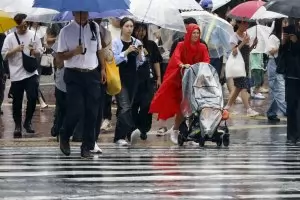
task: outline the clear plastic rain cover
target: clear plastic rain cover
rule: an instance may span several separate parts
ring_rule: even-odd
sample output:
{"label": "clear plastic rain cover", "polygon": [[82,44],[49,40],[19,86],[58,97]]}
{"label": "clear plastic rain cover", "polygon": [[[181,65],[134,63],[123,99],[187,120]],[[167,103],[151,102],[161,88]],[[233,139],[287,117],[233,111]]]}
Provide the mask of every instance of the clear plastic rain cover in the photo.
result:
{"label": "clear plastic rain cover", "polygon": [[209,64],[205,63],[198,63],[184,70],[184,73],[182,81],[182,86],[183,96],[181,106],[182,112],[185,117],[189,117],[194,113],[199,113],[200,128],[202,136],[207,135],[211,137],[214,133],[220,122],[222,118],[222,111],[224,102],[223,99],[222,87],[219,81],[219,78],[217,72],[214,67]]}

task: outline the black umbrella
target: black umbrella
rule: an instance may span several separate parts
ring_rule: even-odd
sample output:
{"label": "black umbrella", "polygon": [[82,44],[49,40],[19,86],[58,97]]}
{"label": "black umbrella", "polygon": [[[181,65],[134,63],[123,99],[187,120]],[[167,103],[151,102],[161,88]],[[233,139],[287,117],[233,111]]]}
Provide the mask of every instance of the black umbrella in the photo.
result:
{"label": "black umbrella", "polygon": [[272,0],[270,1],[263,6],[269,11],[271,11],[283,14],[293,18],[300,18],[300,0]]}

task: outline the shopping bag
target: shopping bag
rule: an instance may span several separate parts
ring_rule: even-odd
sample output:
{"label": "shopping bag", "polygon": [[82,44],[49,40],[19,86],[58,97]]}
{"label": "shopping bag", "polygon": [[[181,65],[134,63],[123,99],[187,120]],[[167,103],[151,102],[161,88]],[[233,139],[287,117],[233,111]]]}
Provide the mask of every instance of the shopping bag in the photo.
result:
{"label": "shopping bag", "polygon": [[226,78],[231,78],[246,77],[246,73],[244,60],[239,50],[236,56],[232,56],[234,55],[231,53],[226,63],[225,70]]}
{"label": "shopping bag", "polygon": [[106,68],[107,86],[107,94],[111,95],[112,96],[117,95],[121,90],[121,82],[119,72],[119,68],[116,66],[114,58],[111,62],[106,62]]}

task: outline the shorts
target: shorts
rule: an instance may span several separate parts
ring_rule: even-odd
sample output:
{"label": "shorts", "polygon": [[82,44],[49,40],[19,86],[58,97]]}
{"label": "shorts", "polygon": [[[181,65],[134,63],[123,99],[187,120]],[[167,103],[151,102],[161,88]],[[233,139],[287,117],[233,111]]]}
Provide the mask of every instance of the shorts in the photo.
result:
{"label": "shorts", "polygon": [[263,85],[264,81],[264,71],[261,69],[255,69],[251,70],[251,77],[253,81],[254,87],[261,87]]}
{"label": "shorts", "polygon": [[249,78],[245,77],[241,77],[237,78],[233,78],[234,84],[235,87],[241,89],[249,89]]}

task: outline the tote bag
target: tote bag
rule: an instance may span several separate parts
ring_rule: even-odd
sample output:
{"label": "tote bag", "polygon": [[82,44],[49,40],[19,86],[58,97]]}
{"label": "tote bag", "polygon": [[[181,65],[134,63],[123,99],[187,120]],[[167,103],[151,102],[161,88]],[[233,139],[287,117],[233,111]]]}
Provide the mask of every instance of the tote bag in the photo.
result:
{"label": "tote bag", "polygon": [[231,78],[246,77],[246,73],[244,60],[239,50],[236,56],[232,56],[234,55],[231,53],[226,63],[225,70],[226,76],[227,78]]}
{"label": "tote bag", "polygon": [[112,96],[119,94],[121,90],[121,82],[119,73],[119,69],[115,63],[115,62],[114,58],[111,62],[106,62],[106,67],[107,85],[107,94],[111,95]]}

